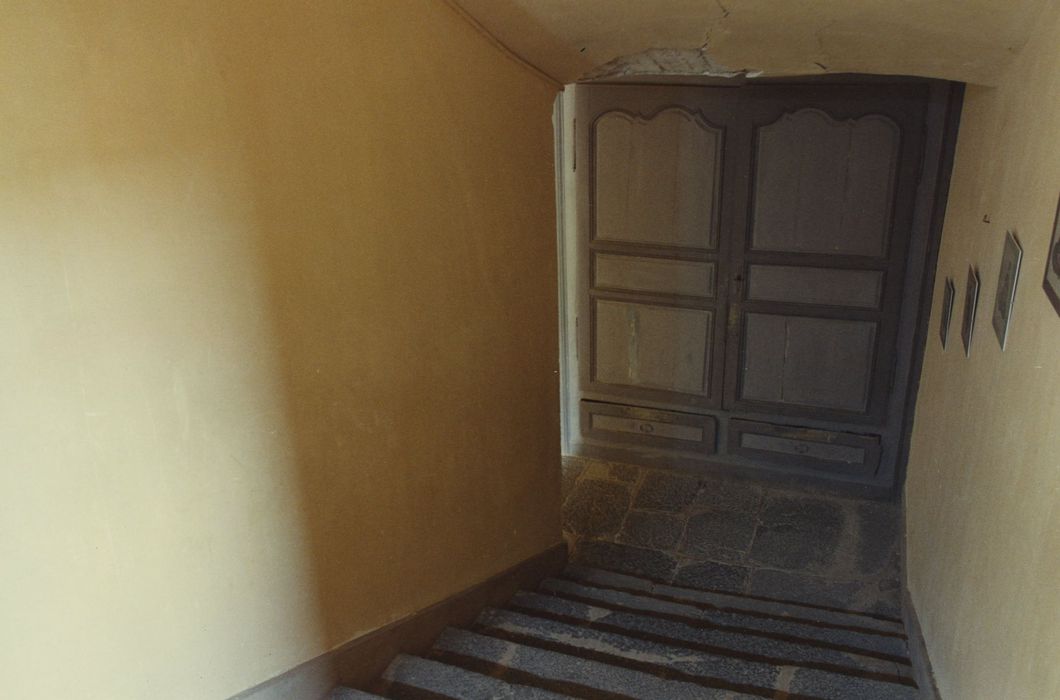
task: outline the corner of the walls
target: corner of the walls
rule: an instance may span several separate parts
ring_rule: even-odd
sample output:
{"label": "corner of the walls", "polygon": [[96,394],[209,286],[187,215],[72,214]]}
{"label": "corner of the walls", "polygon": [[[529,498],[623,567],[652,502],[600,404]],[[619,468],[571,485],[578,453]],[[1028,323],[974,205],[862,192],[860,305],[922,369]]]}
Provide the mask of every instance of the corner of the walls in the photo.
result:
{"label": "corner of the walls", "polygon": [[375,682],[392,660],[401,653],[423,654],[447,625],[468,625],[485,607],[503,605],[517,590],[534,588],[542,579],[559,574],[569,559],[569,542],[560,540],[506,570],[413,614],[350,640],[273,678],[235,695],[227,700],[324,700],[336,685],[342,684],[360,688],[368,687]]}
{"label": "corner of the walls", "polygon": [[479,33],[500,52],[550,86],[557,92],[562,92],[564,85],[564,81],[546,72],[521,56],[504,43],[492,32],[459,4],[456,0],[443,0],[444,4]]}
{"label": "corner of the walls", "polygon": [[919,688],[921,700],[941,700],[931,663],[927,646],[916,610],[908,588],[904,585],[902,606],[903,614],[903,620],[907,634],[909,651],[914,680]]}
{"label": "corner of the walls", "polygon": [[941,124],[939,148],[940,157],[937,171],[930,186],[933,190],[930,215],[926,223],[928,240],[926,252],[925,272],[921,289],[913,352],[897,467],[894,481],[896,499],[904,500],[904,491],[912,449],[912,438],[925,354],[930,332],[929,324],[931,315],[950,186],[956,154],[957,142],[964,97],[965,84],[939,80],[931,83],[931,109]]}
{"label": "corner of the walls", "polygon": [[909,585],[908,558],[908,538],[907,534],[908,522],[906,509],[907,503],[903,489],[899,496],[902,529],[899,539],[899,575],[901,591],[901,609],[903,625],[906,631],[910,661],[914,680],[919,690],[919,699],[924,700],[940,700],[941,696],[938,691],[926,641]]}

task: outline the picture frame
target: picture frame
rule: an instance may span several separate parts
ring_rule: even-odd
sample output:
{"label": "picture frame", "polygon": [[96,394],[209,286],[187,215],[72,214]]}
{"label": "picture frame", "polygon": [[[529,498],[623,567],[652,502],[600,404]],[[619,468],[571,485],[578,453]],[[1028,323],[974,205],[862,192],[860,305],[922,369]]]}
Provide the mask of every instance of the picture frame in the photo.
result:
{"label": "picture frame", "polygon": [[1006,347],[1007,336],[1009,330],[1023,252],[1022,248],[1015,234],[1011,231],[1007,231],[1004,244],[1003,254],[999,270],[999,275],[992,320],[992,325],[999,342],[1002,352]]}
{"label": "picture frame", "polygon": [[961,335],[966,357],[970,357],[972,340],[974,331],[980,284],[979,271],[973,266],[969,266],[965,294],[965,303],[962,324]]}
{"label": "picture frame", "polygon": [[1058,315],[1060,315],[1060,199],[1058,199],[1057,211],[1054,220],[1052,236],[1046,258],[1046,267],[1043,282],[1043,288]]}
{"label": "picture frame", "polygon": [[939,332],[942,347],[944,351],[947,346],[949,331],[952,319],[953,309],[955,298],[955,285],[951,277],[947,277],[945,281],[941,311]]}

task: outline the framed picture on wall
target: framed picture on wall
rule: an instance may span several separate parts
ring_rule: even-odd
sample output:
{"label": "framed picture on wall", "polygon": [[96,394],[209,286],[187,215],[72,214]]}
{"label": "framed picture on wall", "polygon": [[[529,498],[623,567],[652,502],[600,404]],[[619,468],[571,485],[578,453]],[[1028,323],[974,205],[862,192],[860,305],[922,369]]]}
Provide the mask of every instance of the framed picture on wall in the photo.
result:
{"label": "framed picture on wall", "polygon": [[952,278],[948,277],[945,281],[945,285],[940,320],[940,328],[939,328],[941,343],[944,350],[947,346],[949,328],[951,324],[955,294],[955,286]]}
{"label": "framed picture on wall", "polygon": [[1002,350],[1005,350],[1007,337],[1015,298],[1016,289],[1023,251],[1013,232],[1009,230],[1006,235],[995,300],[992,324]]}
{"label": "framed picture on wall", "polygon": [[962,323],[961,335],[966,357],[970,357],[971,345],[974,329],[980,282],[978,272],[974,266],[969,266],[965,296],[965,304]]}
{"label": "framed picture on wall", "polygon": [[1057,313],[1060,314],[1060,202],[1058,202],[1057,213],[1054,219],[1054,226],[1048,254],[1043,286],[1046,293]]}

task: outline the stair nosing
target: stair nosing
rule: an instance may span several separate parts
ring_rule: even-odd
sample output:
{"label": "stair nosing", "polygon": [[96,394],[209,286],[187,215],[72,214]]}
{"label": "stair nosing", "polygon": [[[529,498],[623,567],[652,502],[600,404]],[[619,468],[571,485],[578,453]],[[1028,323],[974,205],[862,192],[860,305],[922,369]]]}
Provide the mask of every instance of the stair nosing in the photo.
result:
{"label": "stair nosing", "polygon": [[[584,581],[571,573],[586,572],[591,575],[594,571],[605,575],[626,578],[646,584],[652,589],[659,586],[693,594],[702,594],[730,598],[744,599],[798,608],[802,608],[840,615],[862,618],[892,625],[902,630],[901,634],[905,634],[904,621],[898,618],[880,614],[847,609],[795,600],[718,589],[698,588],[680,585],[641,574],[634,574],[605,568],[573,564],[569,564],[555,578],[563,578],[574,581]],[[643,591],[650,594],[652,591]]]}
{"label": "stair nosing", "polygon": [[[775,697],[777,689],[739,683],[716,677],[694,674],[662,664],[631,658],[618,654],[580,647],[569,643],[558,642],[498,628],[476,626],[469,631],[518,645],[565,655],[577,659],[588,660],[611,667],[619,667],[652,676],[664,682],[682,682],[721,692],[732,692],[754,697],[767,698]],[[791,693],[785,696],[789,700],[822,700],[811,696]]]}
{"label": "stair nosing", "polygon": [[[582,619],[557,612],[522,606],[514,600],[504,609],[531,617],[539,617],[575,627],[582,627],[604,631],[646,641],[742,661],[806,669],[882,682],[915,687],[911,665],[909,676],[872,670],[823,661],[777,657],[758,652],[746,651],[647,632],[595,619]],[[626,614],[648,620],[653,619],[650,614],[624,613],[601,608],[617,614]],[[670,624],[681,625],[685,623],[666,620]],[[685,624],[691,631],[696,628]],[[903,665],[888,661],[896,666]]]}
{"label": "stair nosing", "polygon": [[[720,612],[737,614],[764,619],[796,623],[804,625],[899,639],[908,642],[908,636],[903,632],[882,630],[794,616],[789,616],[761,611],[727,607],[700,600],[664,595],[654,590],[646,591],[569,577],[561,574],[545,580],[557,580],[649,598]],[[666,586],[671,589],[681,587]],[[693,591],[697,589],[683,589]]]}
{"label": "stair nosing", "polygon": [[[484,613],[475,624],[474,631],[528,646],[534,646],[585,658],[593,658],[604,663],[634,665],[642,671],[667,679],[675,677],[712,688],[770,697],[778,688],[761,686],[741,672],[776,674],[778,680],[786,667],[805,672],[800,676],[831,684],[843,680],[890,694],[901,690],[908,694],[917,692],[917,684],[909,678],[881,679],[807,668],[801,666],[735,659],[724,655],[695,650],[697,658],[689,658],[682,655],[684,648],[669,642],[648,641],[644,642],[621,632],[611,632],[537,618],[514,611],[493,609],[492,613]],[[725,659],[737,662],[727,673],[719,670],[726,666]],[[638,654],[654,655],[667,661],[638,658]],[[681,667],[690,662],[700,667],[695,671]],[[637,648],[648,644],[648,651]],[[579,629],[590,634],[578,634]]]}
{"label": "stair nosing", "polygon": [[[384,672],[383,678],[387,680],[390,688],[397,685],[408,687],[419,691],[428,692],[446,698],[454,698],[451,694],[416,683],[408,678],[399,679],[392,677],[396,669],[402,666],[412,665],[421,667],[425,664],[430,672],[438,672],[437,666],[444,666],[462,675],[466,674],[472,676],[471,680],[477,682],[485,682],[489,685],[500,684],[512,690],[514,695],[523,690],[535,690],[540,691],[545,695],[553,696],[552,700],[561,700],[566,696],[557,694],[542,688],[509,682],[486,674],[457,665],[447,664],[425,656],[412,654],[399,654]],[[551,700],[546,697],[541,700]]]}
{"label": "stair nosing", "polygon": [[[910,663],[908,655],[902,656],[870,649],[827,641],[810,637],[801,637],[797,635],[737,626],[716,622],[698,617],[627,607],[611,602],[606,602],[612,609],[631,613],[648,614],[695,626],[700,626],[748,635],[819,647],[847,653],[851,653],[908,665]],[[568,592],[555,591],[546,588],[539,591],[544,594],[551,595],[587,605],[599,605],[600,601]],[[615,591],[623,595],[647,598],[653,600],[650,596]],[[683,605],[683,603],[672,603],[668,601],[660,601],[668,604]],[[576,585],[593,588],[581,583]],[[697,610],[694,606],[687,606]]]}
{"label": "stair nosing", "polygon": [[[716,690],[720,693],[733,692],[743,692],[724,687],[716,687],[674,679],[666,679],[631,667],[626,659],[614,659],[620,663],[609,663],[580,655],[566,653],[545,648],[537,644],[524,644],[506,639],[500,636],[463,628],[448,628],[446,632],[465,640],[487,639],[507,645],[516,649],[522,648],[551,656],[558,656],[567,658],[581,666],[590,663],[601,672],[619,671],[623,673],[648,678],[651,682],[664,684],[675,683],[695,688]],[[612,689],[600,688],[579,683],[574,683],[593,692],[601,693],[610,698],[629,698]],[[514,671],[518,673],[530,673],[524,670],[506,666],[507,671]],[[812,700],[808,697],[792,695],[790,700]],[[557,679],[540,678],[544,683],[556,682]],[[485,663],[496,664],[489,660],[472,657]],[[525,685],[536,685],[531,681],[524,681]],[[749,697],[773,697],[758,694]],[[583,697],[601,697],[596,694],[591,694]],[[439,653],[436,648],[431,653]],[[569,681],[557,681],[564,684]],[[446,653],[461,654],[450,651]]]}

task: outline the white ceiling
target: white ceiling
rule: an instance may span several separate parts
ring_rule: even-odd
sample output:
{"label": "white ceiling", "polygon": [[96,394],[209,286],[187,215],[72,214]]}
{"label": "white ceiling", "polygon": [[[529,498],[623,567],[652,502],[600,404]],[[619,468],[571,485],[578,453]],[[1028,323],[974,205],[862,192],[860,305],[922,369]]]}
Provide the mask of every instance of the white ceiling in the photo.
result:
{"label": "white ceiling", "polygon": [[[764,76],[801,75],[850,72],[928,76],[993,85],[1012,56],[1022,47],[1040,11],[1050,0],[453,0],[513,52],[560,82],[572,82],[615,60],[659,49],[680,49],[686,58],[702,49],[709,64],[720,71],[761,71]],[[650,60],[614,62],[614,70],[643,71]]]}

